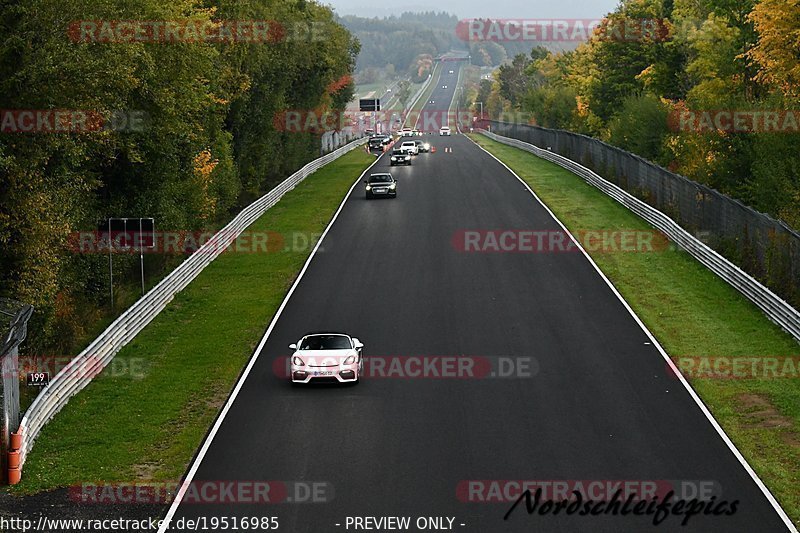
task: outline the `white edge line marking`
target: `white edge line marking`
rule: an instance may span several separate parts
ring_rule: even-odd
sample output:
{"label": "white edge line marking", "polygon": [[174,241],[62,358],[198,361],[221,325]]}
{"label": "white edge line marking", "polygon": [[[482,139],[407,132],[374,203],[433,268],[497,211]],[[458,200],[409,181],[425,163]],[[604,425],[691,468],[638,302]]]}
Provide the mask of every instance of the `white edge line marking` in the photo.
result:
{"label": "white edge line marking", "polygon": [[[644,324],[612,283],[578,241],[545,203],[538,196],[529,185],[505,163],[472,139],[468,137],[473,143],[503,166],[515,177],[520,181],[536,200],[562,228],[579,249],[653,343],[659,352],[703,413],[733,454],[751,477],[791,532],[798,533],[798,531],[778,502],[725,432],[696,392],[691,386],[652,333]],[[535,154],[521,150],[536,158]]]}
{"label": "white edge line marking", "polygon": [[[439,66],[442,64],[440,60],[435,66],[431,74],[431,78],[430,81],[432,85],[434,81],[433,78],[434,74],[438,74],[436,81],[437,84],[441,78],[441,69]],[[414,122],[413,129],[417,129],[417,126],[425,108],[429,104],[426,102],[420,109],[419,113],[416,118]],[[412,111],[417,102],[421,99],[427,90],[427,87],[420,95],[418,99],[412,105]],[[428,99],[433,94],[434,88],[428,96]],[[436,71],[438,67],[438,73]]]}
{"label": "white edge line marking", "polygon": [[447,126],[450,127],[450,117],[454,115],[456,128],[456,133],[461,133],[459,125],[459,120],[457,114],[458,113],[457,108],[455,114],[453,112],[453,108],[456,107],[458,90],[461,84],[462,78],[462,74],[464,70],[463,66],[459,65],[459,72],[454,90],[453,97],[449,106],[447,114]]}
{"label": "white edge line marking", "polygon": [[305,263],[290,289],[276,312],[265,333],[255,350],[234,388],[197,454],[185,478],[182,482],[178,492],[167,513],[157,533],[163,533],[168,530],[170,523],[211,444],[242,387],[257,360],[259,355],[288,302],[305,273],[329,231],[337,219],[356,186],[360,183],[363,178],[381,158],[383,154],[380,155],[360,174],[358,178],[349,189]]}

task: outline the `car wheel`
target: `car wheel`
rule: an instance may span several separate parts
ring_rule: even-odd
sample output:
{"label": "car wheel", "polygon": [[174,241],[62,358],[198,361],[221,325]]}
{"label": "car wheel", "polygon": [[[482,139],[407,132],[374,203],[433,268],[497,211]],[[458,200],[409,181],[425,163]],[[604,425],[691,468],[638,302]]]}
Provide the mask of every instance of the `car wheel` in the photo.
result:
{"label": "car wheel", "polygon": [[370,194],[368,192],[365,196],[366,200],[369,200],[373,198],[374,197]]}

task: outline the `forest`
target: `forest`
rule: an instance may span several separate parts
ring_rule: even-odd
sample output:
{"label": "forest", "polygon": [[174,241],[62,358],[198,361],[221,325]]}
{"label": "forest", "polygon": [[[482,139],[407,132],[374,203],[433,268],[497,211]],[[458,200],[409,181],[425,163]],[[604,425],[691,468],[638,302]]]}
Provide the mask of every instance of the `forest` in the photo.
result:
{"label": "forest", "polygon": [[[337,22],[330,8],[307,1],[211,0],[202,4],[177,0],[98,1],[24,0],[0,3],[0,89],[3,117],[0,138],[0,294],[35,306],[25,347],[33,353],[72,353],[104,324],[138,297],[139,256],[119,254],[114,259],[117,307],[110,309],[108,257],[101,253],[77,253],[69,246],[76,232],[96,230],[109,217],[154,217],[157,231],[199,232],[219,228],[237,211],[320,153],[319,135],[282,131],[274,118],[288,109],[341,111],[353,95],[352,74],[359,48],[351,34]],[[186,255],[151,254],[145,260],[147,281],[152,284]]]}
{"label": "forest", "polygon": [[468,50],[472,57],[472,63],[479,66],[496,66],[519,53],[527,53],[530,48],[528,43],[517,41],[503,42],[468,40],[458,31],[460,20],[447,12],[408,13],[381,18],[367,18],[350,15],[341,17],[340,22],[354,34],[361,44],[361,50],[357,63],[357,72],[361,83],[372,83],[378,76],[377,71],[388,71],[389,77],[408,75],[415,83],[424,80],[429,72],[420,68],[420,58],[430,56],[436,57],[451,50]]}

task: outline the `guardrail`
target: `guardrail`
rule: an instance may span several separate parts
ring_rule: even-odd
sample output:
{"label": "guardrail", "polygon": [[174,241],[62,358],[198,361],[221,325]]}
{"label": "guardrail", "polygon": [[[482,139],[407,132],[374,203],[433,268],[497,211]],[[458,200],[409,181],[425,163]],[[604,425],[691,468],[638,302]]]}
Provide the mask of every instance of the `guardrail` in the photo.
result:
{"label": "guardrail", "polygon": [[33,402],[22,419],[17,434],[21,438],[20,455],[20,467],[24,464],[35,440],[44,426],[67,404],[71,397],[83,389],[113,358],[116,354],[154,319],[172,300],[175,295],[186,287],[207,266],[231,244],[250,225],[309,175],[348,152],[364,143],[367,139],[361,138],[307,164],[271,191],[247,207],[194,253],[115,320],[103,333],[59,372]]}
{"label": "guardrail", "polygon": [[637,198],[585,167],[567,158],[523,141],[498,135],[478,128],[477,132],[495,141],[524,150],[556,164],[576,174],[636,214],[661,231],[705,266],[739,291],[761,309],[773,321],[800,342],[800,312],[778,296],[765,286],[694,236],[665,214]]}

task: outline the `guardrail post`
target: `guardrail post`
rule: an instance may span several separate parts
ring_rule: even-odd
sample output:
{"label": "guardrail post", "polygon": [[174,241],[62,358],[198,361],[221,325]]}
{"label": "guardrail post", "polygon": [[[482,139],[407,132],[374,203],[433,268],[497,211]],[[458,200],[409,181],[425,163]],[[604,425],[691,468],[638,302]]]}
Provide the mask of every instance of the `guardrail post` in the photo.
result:
{"label": "guardrail post", "polygon": [[1,365],[2,371],[2,387],[0,393],[3,409],[3,415],[0,439],[0,468],[3,483],[8,483],[8,454],[12,449],[10,445],[11,434],[17,430],[19,422],[19,413],[20,409],[19,398],[18,348],[14,346],[11,351],[3,356]]}
{"label": "guardrail post", "polygon": [[[9,328],[3,332],[4,338],[0,340],[0,372],[2,372],[2,386],[0,390],[0,405],[2,405],[2,419],[0,427],[0,482],[5,483],[14,483],[19,481],[19,447],[20,443],[18,438],[12,438],[12,434],[18,430],[20,422],[20,406],[18,348],[19,344],[24,340],[27,330],[27,322],[32,312],[33,307],[9,300],[3,300],[0,312],[0,317],[12,317],[8,322]],[[14,472],[9,469],[16,468]]]}

